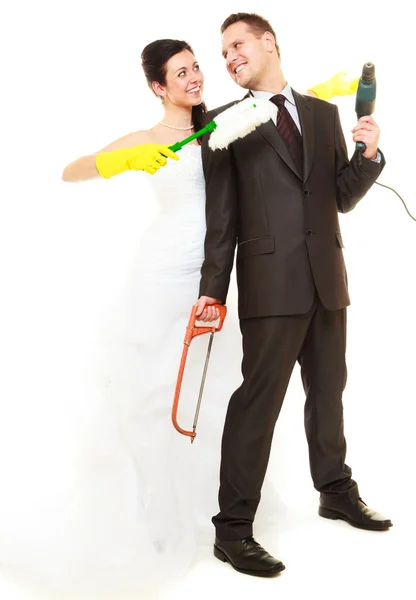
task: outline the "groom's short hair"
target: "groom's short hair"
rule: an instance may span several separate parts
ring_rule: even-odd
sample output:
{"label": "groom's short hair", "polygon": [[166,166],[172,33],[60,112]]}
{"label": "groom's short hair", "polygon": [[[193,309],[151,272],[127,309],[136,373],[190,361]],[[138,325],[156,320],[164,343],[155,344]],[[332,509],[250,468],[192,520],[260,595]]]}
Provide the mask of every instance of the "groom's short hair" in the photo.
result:
{"label": "groom's short hair", "polygon": [[275,32],[269,21],[255,13],[233,13],[226,19],[221,26],[220,31],[222,35],[228,27],[238,22],[243,22],[247,24],[256,37],[261,37],[266,32],[270,32],[274,38],[279,59],[280,59],[280,51]]}

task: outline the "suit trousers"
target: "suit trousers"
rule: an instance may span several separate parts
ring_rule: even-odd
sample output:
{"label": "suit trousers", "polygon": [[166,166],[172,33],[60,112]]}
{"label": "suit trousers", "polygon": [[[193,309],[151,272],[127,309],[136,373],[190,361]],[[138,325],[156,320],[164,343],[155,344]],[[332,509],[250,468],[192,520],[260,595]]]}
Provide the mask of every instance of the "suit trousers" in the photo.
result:
{"label": "suit trousers", "polygon": [[212,519],[219,539],[227,542],[252,536],[254,520],[269,459],[274,429],[296,361],[300,363],[302,380],[306,396],[304,420],[309,450],[310,469],[315,488],[323,495],[331,497],[331,503],[353,503],[359,496],[357,484],[352,480],[350,468],[345,464],[346,444],[344,435],[342,394],[346,383],[347,373],[345,360],[346,342],[346,309],[327,311],[316,295],[312,308],[305,314],[244,319],[240,323],[243,339],[242,385],[233,393],[228,406],[222,441],[219,500],[220,512]]}

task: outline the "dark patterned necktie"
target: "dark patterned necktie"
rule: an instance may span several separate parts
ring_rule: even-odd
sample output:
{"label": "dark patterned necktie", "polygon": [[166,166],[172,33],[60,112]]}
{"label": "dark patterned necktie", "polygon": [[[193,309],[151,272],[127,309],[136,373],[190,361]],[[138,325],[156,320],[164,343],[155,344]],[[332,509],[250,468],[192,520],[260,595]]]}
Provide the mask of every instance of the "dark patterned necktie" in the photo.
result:
{"label": "dark patterned necktie", "polygon": [[290,153],[296,167],[301,176],[303,173],[303,148],[302,137],[294,121],[285,105],[286,96],[279,94],[272,97],[270,101],[277,105],[278,109],[278,113],[276,126],[278,131],[283,139]]}

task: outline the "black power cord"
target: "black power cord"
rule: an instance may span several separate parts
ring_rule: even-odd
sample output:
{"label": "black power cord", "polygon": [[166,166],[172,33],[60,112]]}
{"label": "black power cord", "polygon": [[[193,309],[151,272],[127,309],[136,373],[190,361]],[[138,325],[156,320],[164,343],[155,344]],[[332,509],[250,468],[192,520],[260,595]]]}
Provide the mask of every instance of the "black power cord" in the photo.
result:
{"label": "black power cord", "polygon": [[399,198],[402,202],[405,208],[405,209],[412,220],[416,221],[416,219],[409,211],[404,200],[403,199],[398,193],[397,191],[390,187],[377,181],[375,183],[394,192]]}

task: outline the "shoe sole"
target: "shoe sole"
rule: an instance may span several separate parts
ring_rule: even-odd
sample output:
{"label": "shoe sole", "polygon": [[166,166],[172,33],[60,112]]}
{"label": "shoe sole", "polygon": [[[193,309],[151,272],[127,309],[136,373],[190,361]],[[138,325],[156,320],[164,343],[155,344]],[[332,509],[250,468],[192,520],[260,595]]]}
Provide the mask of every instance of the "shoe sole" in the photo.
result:
{"label": "shoe sole", "polygon": [[214,544],[214,556],[218,559],[223,562],[227,562],[238,572],[254,576],[263,577],[272,577],[283,571],[285,569],[285,565],[280,562],[272,569],[268,571],[252,570],[240,568],[234,565],[225,553],[216,546]]}
{"label": "shoe sole", "polygon": [[[387,525],[382,522],[378,525],[373,526],[362,524],[357,523],[350,519],[346,516],[334,510],[324,507],[320,506],[318,510],[318,514],[322,517],[327,519],[336,520],[344,520],[352,526],[361,529],[372,531],[385,531],[389,529],[393,525],[391,522]],[[377,523],[376,521],[373,523]]]}

